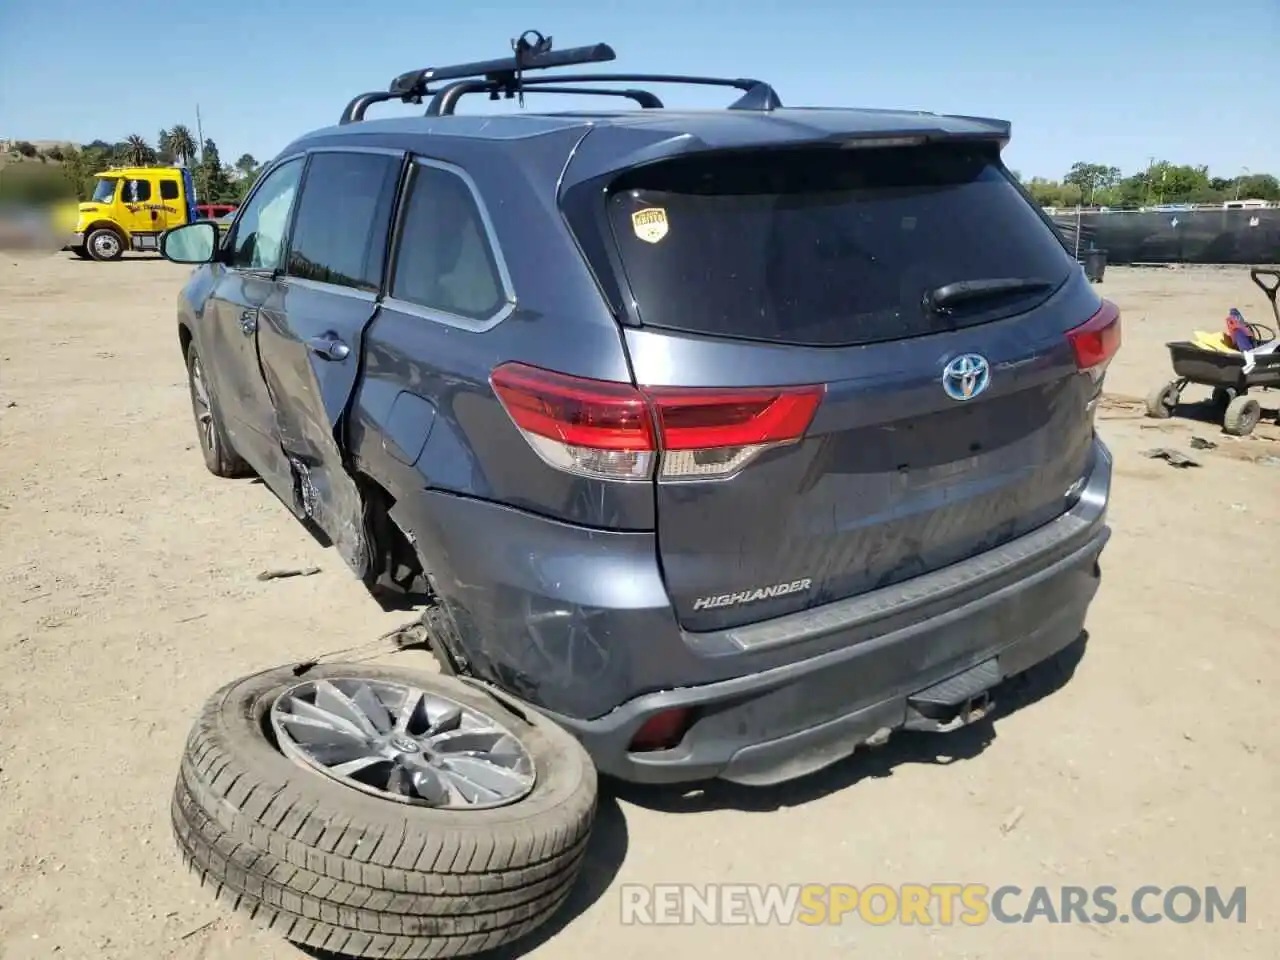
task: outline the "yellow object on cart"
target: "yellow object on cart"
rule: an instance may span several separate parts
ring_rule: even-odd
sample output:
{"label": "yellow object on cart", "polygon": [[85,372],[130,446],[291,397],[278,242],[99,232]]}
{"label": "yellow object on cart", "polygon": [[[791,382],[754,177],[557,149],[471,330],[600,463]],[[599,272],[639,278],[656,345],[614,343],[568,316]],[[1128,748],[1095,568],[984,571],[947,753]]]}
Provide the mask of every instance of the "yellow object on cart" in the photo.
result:
{"label": "yellow object on cart", "polygon": [[1231,353],[1238,354],[1239,352],[1224,333],[1213,333],[1205,331],[1196,331],[1193,335],[1192,342],[1198,347],[1208,350],[1221,353]]}

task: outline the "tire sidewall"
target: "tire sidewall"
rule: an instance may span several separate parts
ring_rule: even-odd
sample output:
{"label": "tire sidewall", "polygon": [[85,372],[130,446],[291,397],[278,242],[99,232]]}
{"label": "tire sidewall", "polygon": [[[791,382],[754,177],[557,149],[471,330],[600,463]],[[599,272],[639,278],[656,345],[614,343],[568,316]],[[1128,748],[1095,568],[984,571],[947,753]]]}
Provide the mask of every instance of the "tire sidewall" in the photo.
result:
{"label": "tire sidewall", "polygon": [[[217,407],[202,360],[193,339],[188,346],[186,362],[187,367],[189,396],[194,424],[197,430],[197,439],[204,460],[208,469],[216,475],[224,470],[224,462],[226,455],[226,442]],[[209,412],[211,419],[213,442],[216,448],[211,450],[205,442],[202,430],[198,418],[194,370],[197,363],[201,365],[204,388],[209,401]]]}
{"label": "tire sidewall", "polygon": [[[280,667],[230,683],[212,698],[193,735],[202,728],[235,758],[237,764],[266,786],[303,795],[322,810],[340,812],[372,825],[395,826],[409,821],[440,829],[485,831],[493,824],[534,823],[545,816],[561,822],[561,807],[581,801],[584,788],[589,789],[591,806],[595,803],[596,772],[582,746],[550,720],[528,711],[527,721],[505,709],[501,703],[465,683],[423,671],[362,665],[319,665],[296,677],[292,667]],[[336,677],[352,677],[412,684],[443,695],[492,717],[517,737],[535,765],[535,783],[530,793],[520,800],[504,806],[477,810],[443,810],[415,804],[404,804],[364,793],[286,758],[268,737],[270,704],[287,688],[309,681]]]}

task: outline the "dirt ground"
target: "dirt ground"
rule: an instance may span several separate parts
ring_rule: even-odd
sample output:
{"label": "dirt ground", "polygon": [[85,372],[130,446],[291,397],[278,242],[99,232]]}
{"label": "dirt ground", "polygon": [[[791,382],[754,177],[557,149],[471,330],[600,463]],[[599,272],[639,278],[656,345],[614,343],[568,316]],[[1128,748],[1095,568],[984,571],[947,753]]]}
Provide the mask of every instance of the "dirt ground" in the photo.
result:
{"label": "dirt ground", "polygon": [[[1110,269],[1101,290],[1124,309],[1124,347],[1112,370],[1100,427],[1117,457],[1110,544],[1082,658],[1066,684],[1022,708],[947,737],[906,736],[806,781],[765,792],[716,788],[699,796],[606,787],[588,865],[569,908],[527,947],[530,956],[703,959],[714,946],[745,956],[837,957],[859,950],[880,957],[1280,957],[1278,618],[1267,611],[1280,567],[1280,443],[1275,425],[1259,427],[1258,439],[1237,442],[1196,420],[1145,421],[1131,402],[1169,373],[1164,341],[1219,326],[1231,305],[1270,324],[1265,300],[1241,269]],[[301,952],[221,911],[182,868],[170,836],[167,806],[182,744],[200,702],[226,680],[267,666],[369,642],[412,617],[380,610],[332,553],[321,548],[259,483],[214,480],[204,469],[195,440],[174,326],[174,301],[186,270],[154,259],[91,264],[62,255],[28,259],[0,255],[0,955],[9,960],[62,957],[78,960],[301,960]],[[1141,884],[1248,887],[1246,923],[943,926],[657,927],[621,925],[623,883],[965,883],[1117,886],[1121,900]],[[1139,452],[1169,446],[1198,458],[1200,468],[1176,469]],[[319,575],[260,583],[263,569],[314,566]],[[1191,451],[1193,435],[1215,441],[1215,450]],[[421,654],[396,654],[392,659],[431,666]]]}

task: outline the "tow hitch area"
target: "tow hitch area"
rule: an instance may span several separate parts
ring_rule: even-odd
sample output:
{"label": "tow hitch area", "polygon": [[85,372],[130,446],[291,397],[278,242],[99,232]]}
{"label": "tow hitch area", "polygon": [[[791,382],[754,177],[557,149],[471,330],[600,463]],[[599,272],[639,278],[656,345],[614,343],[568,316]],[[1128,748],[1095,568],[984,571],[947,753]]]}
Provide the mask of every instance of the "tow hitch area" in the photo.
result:
{"label": "tow hitch area", "polygon": [[1000,673],[997,661],[993,658],[909,697],[907,701],[907,717],[903,729],[919,731],[944,733],[972,723],[989,715],[995,705],[990,696],[990,690],[1000,682]]}

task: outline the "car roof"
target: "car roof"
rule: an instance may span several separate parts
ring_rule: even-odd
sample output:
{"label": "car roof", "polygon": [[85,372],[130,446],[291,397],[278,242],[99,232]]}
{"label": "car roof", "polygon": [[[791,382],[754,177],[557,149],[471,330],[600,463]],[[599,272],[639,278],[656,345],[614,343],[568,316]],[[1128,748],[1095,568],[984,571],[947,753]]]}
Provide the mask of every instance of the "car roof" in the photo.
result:
{"label": "car roof", "polygon": [[1006,143],[1010,132],[1010,123],[998,119],[949,115],[920,111],[859,108],[798,108],[762,111],[727,109],[712,110],[646,109],[491,115],[474,114],[385,118],[342,124],[316,130],[295,141],[284,153],[296,153],[314,146],[337,147],[347,142],[427,150],[424,141],[446,136],[504,144],[517,149],[519,141],[566,133],[563,162],[574,161],[563,182],[565,186],[646,163],[691,152],[824,144],[900,138],[974,139]]}
{"label": "car roof", "polygon": [[791,141],[824,139],[833,135],[940,133],[956,135],[1008,135],[1009,123],[998,119],[940,114],[924,111],[858,108],[791,107],[767,111],[654,109],[650,110],[529,112],[507,115],[461,115],[397,117],[322,128],[301,138],[376,134],[414,136],[457,136],[496,140],[522,139],[576,128],[605,127],[658,130],[677,136],[694,136],[709,143],[730,141],[736,146],[766,145]]}

